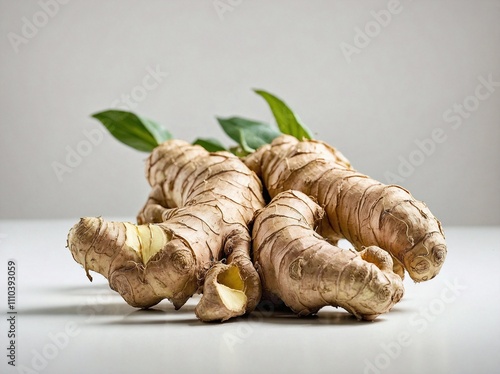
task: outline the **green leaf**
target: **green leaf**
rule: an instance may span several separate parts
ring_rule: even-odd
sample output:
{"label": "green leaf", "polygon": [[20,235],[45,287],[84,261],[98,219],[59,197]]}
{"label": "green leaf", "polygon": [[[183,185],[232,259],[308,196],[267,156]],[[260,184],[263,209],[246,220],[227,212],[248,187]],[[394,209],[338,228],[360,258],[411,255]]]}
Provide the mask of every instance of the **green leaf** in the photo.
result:
{"label": "green leaf", "polygon": [[306,125],[302,123],[298,116],[289,108],[285,102],[273,95],[263,90],[254,90],[254,92],[264,98],[270,107],[279,128],[282,133],[294,136],[295,137],[300,140],[307,139],[312,139],[312,134]]}
{"label": "green leaf", "polygon": [[143,123],[144,125],[154,137],[158,144],[160,144],[168,140],[172,139],[172,135],[171,134],[167,129],[156,122],[146,118],[142,117],[138,117]]}
{"label": "green leaf", "polygon": [[240,135],[239,143],[241,146],[242,150],[248,154],[252,153],[256,150],[249,146],[245,137],[245,135],[244,131],[240,129],[239,131]]}
{"label": "green leaf", "polygon": [[163,142],[172,138],[171,134],[164,128],[155,122],[151,120],[141,117],[131,112],[119,110],[106,110],[92,115],[92,117],[100,121],[115,138],[125,144],[137,150],[145,152],[151,152],[157,146]]}
{"label": "green leaf", "polygon": [[224,151],[228,150],[216,139],[210,138],[198,138],[192,143],[195,145],[199,145],[206,149],[206,150],[210,152]]}
{"label": "green leaf", "polygon": [[216,118],[226,134],[240,145],[242,149],[246,151],[251,149],[252,151],[263,145],[271,143],[273,139],[279,136],[280,132],[269,124],[246,119],[238,117],[233,117],[229,118]]}

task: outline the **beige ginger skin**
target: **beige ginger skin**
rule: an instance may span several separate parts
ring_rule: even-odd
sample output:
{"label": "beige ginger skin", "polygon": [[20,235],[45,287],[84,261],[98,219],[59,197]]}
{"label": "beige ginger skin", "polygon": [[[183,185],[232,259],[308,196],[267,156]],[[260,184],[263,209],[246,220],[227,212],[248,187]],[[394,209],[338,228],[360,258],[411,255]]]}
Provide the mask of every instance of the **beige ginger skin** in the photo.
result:
{"label": "beige ginger skin", "polygon": [[170,140],[155,148],[147,160],[146,175],[152,190],[147,202],[138,215],[138,225],[122,222],[109,222],[99,218],[83,218],[69,231],[68,246],[75,260],[83,265],[90,279],[89,271],[98,272],[107,278],[111,288],[118,292],[133,307],[148,308],[167,298],[179,309],[195,292],[204,292],[195,312],[202,321],[225,320],[252,311],[260,300],[261,294],[260,279],[251,261],[250,254],[251,239],[248,227],[256,210],[264,206],[261,181],[235,156],[226,152],[209,153],[201,147],[178,140]]}
{"label": "beige ginger skin", "polygon": [[253,229],[253,248],[255,265],[261,276],[264,290],[277,296],[298,315],[313,314],[326,305],[342,307],[360,319],[373,320],[379,315],[388,311],[402,298],[404,288],[401,277],[394,273],[392,258],[386,251],[374,246],[367,247],[360,252],[336,247],[317,234],[314,229],[323,216],[324,210],[303,193],[296,191],[286,191],[277,195],[268,206],[257,213]]}
{"label": "beige ginger skin", "polygon": [[293,137],[282,135],[274,140],[272,144],[264,146],[246,158],[245,163],[260,176],[271,198],[288,189],[298,190],[316,199],[319,205],[325,209],[325,215],[318,228],[319,233],[334,243],[343,238],[348,239],[358,251],[370,246],[376,246],[386,250],[395,258],[395,270],[402,266],[416,282],[426,281],[436,276],[442,267],[447,251],[444,235],[440,222],[436,219],[424,203],[415,200],[409,192],[400,186],[392,185],[385,185],[362,174],[353,169],[347,159],[339,152],[322,141],[300,141]]}

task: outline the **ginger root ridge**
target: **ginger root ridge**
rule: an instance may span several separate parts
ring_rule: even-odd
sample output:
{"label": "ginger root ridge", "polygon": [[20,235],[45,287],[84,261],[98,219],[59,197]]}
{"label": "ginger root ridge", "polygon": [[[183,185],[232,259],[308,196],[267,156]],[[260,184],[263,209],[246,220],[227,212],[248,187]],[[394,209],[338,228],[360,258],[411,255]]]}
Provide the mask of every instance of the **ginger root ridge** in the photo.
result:
{"label": "ginger root ridge", "polygon": [[[111,288],[115,290],[133,307],[149,308],[167,297],[178,309],[196,292],[204,293],[196,312],[201,321],[223,320],[252,311],[260,300],[261,292],[260,280],[250,258],[251,239],[248,227],[256,210],[264,206],[261,182],[239,158],[227,152],[209,153],[201,147],[178,140],[170,140],[153,149],[146,163],[146,176],[152,188],[149,198],[137,217],[138,225],[121,222],[108,222],[100,218],[84,218],[69,231],[68,246],[75,260],[83,265],[88,275],[90,270],[101,273],[108,279]],[[244,286],[234,280],[239,278]]]}
{"label": "ginger root ridge", "polygon": [[440,223],[423,202],[417,200],[404,188],[394,185],[385,185],[362,174],[352,168],[348,160],[339,152],[325,143],[313,140],[300,141],[290,136],[282,135],[274,140],[271,144],[262,147],[246,158],[245,163],[261,177],[265,187],[271,197],[290,189],[298,190],[316,199],[319,205],[325,209],[325,214],[318,228],[319,233],[334,243],[343,237],[351,242],[358,251],[372,245],[382,248],[390,253],[397,263],[395,267],[404,268],[415,282],[430,280],[438,274],[444,262],[447,251],[444,234]]}
{"label": "ginger root ridge", "polygon": [[301,192],[290,190],[278,194],[267,207],[257,213],[253,230],[253,247],[256,266],[262,279],[264,291],[276,295],[290,308],[299,315],[315,314],[323,307],[328,305],[342,307],[359,319],[372,320],[379,315],[388,311],[402,298],[404,289],[401,278],[392,271],[392,259],[388,253],[377,247],[371,246],[359,252],[335,247],[314,231],[323,214],[323,209],[311,199]]}

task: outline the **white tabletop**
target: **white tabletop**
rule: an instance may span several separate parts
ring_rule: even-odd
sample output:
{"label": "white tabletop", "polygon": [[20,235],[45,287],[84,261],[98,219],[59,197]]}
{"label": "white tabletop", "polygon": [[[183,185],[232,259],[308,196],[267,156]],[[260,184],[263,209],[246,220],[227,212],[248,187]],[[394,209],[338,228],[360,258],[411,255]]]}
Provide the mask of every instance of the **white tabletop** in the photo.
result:
{"label": "white tabletop", "polygon": [[[409,279],[405,280],[406,292],[402,301],[390,312],[371,322],[359,322],[341,309],[323,308],[316,317],[301,318],[278,314],[258,313],[221,324],[199,322],[194,315],[195,297],[177,312],[168,301],[163,301],[152,310],[144,311],[131,308],[114,292],[109,289],[106,280],[98,274],[94,274],[94,282],[90,283],[80,265],[75,263],[65,245],[67,231],[75,221],[0,221],[0,302],[3,314],[0,324],[0,373],[305,373],[475,373],[495,373],[500,367],[500,228],[445,228],[449,252],[445,265],[436,279],[416,285]],[[8,260],[15,261],[16,289],[15,314],[8,314]],[[9,332],[15,333],[14,343],[15,367],[9,365]],[[16,323],[11,331],[9,318]]]}

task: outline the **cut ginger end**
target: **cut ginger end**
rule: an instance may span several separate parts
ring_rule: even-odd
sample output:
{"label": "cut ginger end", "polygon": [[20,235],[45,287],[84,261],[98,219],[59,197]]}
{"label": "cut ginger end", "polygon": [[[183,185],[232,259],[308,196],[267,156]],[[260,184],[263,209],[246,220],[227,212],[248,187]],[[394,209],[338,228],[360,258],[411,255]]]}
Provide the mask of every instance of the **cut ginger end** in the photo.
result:
{"label": "cut ginger end", "polygon": [[216,288],[220,298],[226,308],[232,311],[238,311],[244,309],[247,302],[247,297],[244,292],[244,283],[240,275],[237,267],[230,267],[230,268],[220,273],[217,277]]}
{"label": "cut ginger end", "polygon": [[132,250],[136,251],[141,257],[144,264],[145,264],[161,250],[163,249],[166,244],[171,240],[160,227],[150,224],[140,225],[136,225],[128,223],[125,223],[127,239],[126,240],[126,245]]}

